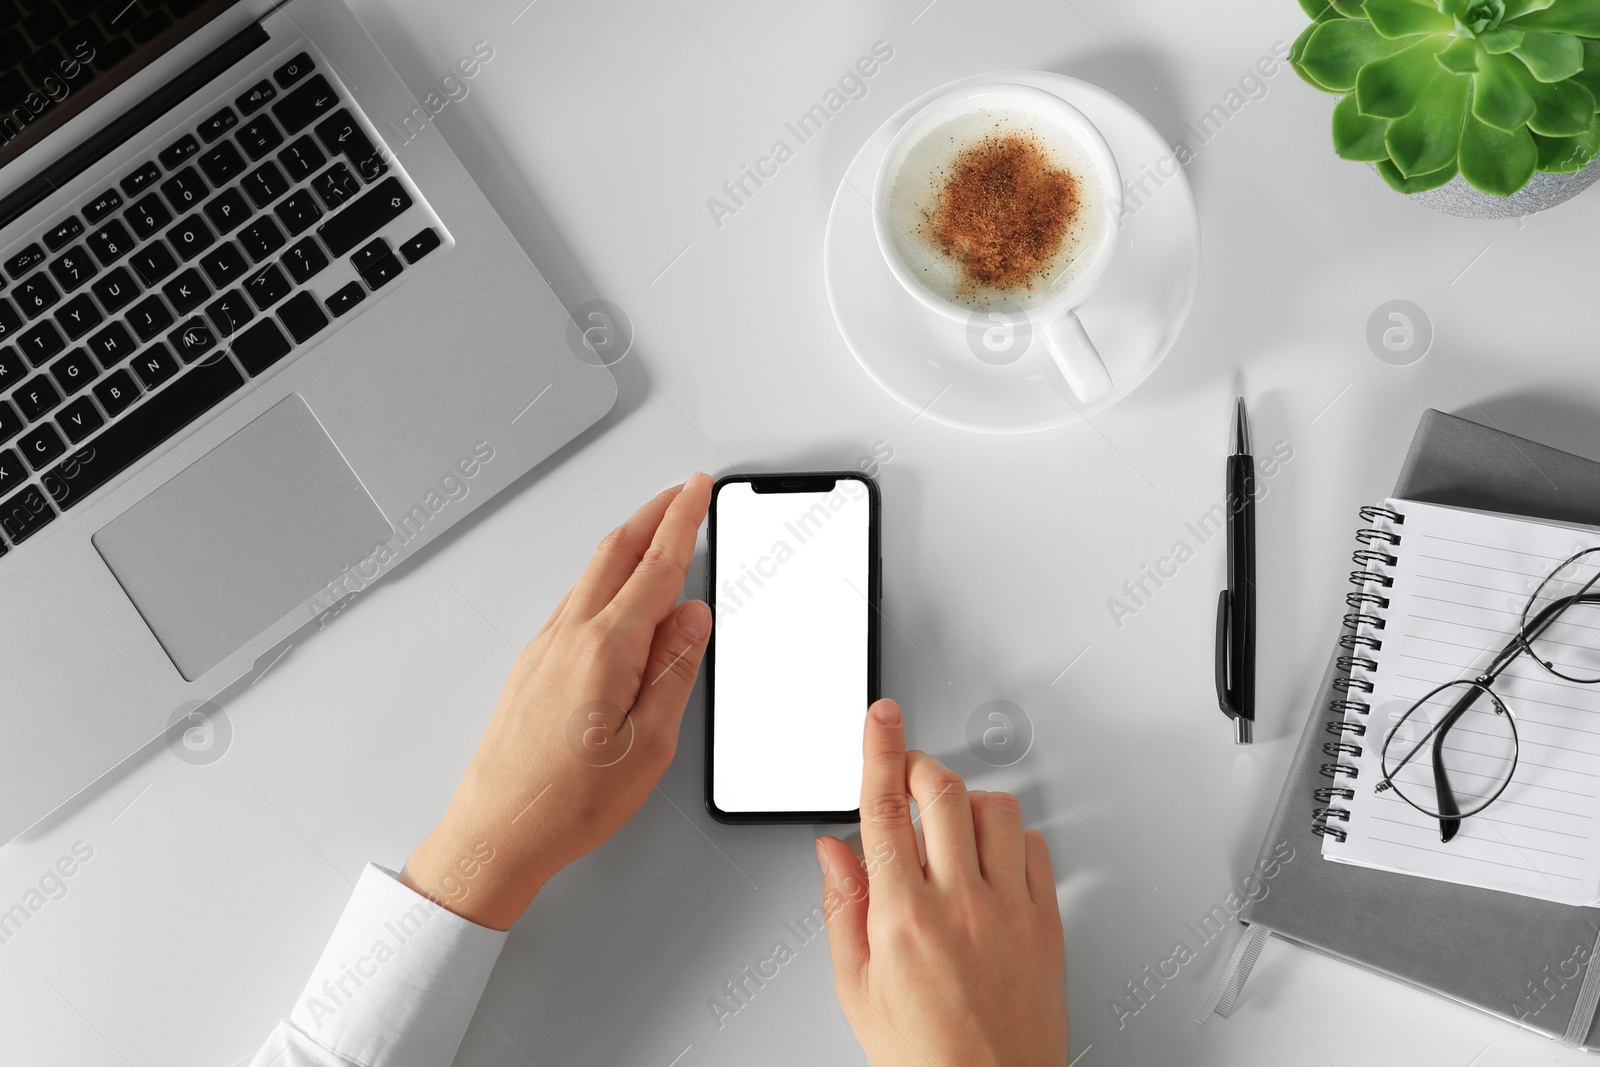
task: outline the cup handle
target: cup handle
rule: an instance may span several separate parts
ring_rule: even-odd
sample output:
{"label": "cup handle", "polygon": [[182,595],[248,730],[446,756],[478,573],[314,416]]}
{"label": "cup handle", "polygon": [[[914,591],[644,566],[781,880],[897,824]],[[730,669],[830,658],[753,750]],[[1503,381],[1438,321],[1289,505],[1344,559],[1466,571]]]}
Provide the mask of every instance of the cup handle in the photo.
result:
{"label": "cup handle", "polygon": [[1042,323],[1040,329],[1052,358],[1078,400],[1086,404],[1092,404],[1110,395],[1113,390],[1113,382],[1094,344],[1085,331],[1075,311],[1069,309],[1061,314]]}

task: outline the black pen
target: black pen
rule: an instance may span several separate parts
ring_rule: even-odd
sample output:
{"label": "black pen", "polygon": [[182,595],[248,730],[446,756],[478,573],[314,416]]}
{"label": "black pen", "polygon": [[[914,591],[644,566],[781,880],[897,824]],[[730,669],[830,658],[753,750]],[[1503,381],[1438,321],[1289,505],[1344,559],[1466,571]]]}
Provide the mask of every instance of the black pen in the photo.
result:
{"label": "black pen", "polygon": [[1227,540],[1228,562],[1227,588],[1219,595],[1216,642],[1216,688],[1221,711],[1234,721],[1236,744],[1252,743],[1255,714],[1256,599],[1255,590],[1255,476],[1244,397],[1237,397],[1230,426],[1233,446],[1227,461]]}

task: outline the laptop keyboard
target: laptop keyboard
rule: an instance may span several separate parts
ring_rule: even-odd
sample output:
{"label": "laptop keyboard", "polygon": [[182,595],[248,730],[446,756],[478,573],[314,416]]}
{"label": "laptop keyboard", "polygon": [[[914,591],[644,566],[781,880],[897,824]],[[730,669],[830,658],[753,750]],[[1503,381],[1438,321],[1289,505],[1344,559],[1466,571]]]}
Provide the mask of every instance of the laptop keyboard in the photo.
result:
{"label": "laptop keyboard", "polygon": [[230,103],[170,135],[165,146],[16,246],[0,250],[0,555],[23,541],[257,378],[302,352],[442,243],[439,223],[355,119],[356,108],[305,52],[228,93]]}

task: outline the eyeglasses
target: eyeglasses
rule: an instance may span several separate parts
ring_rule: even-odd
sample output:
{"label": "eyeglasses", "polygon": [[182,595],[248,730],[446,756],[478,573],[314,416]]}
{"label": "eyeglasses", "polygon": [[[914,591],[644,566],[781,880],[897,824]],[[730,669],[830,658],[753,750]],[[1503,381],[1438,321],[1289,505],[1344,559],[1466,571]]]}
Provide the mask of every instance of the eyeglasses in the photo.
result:
{"label": "eyeglasses", "polygon": [[[1386,736],[1381,753],[1382,780],[1375,789],[1380,792],[1391,789],[1410,806],[1439,821],[1441,840],[1448,843],[1457,833],[1462,819],[1478,814],[1499,798],[1511,781],[1521,752],[1514,713],[1492,686],[1518,657],[1525,653],[1548,674],[1576,684],[1600,684],[1600,546],[1575,553],[1543,579],[1522,609],[1516,634],[1479,675],[1439,685],[1412,704]],[[1429,760],[1419,758],[1426,749]]]}

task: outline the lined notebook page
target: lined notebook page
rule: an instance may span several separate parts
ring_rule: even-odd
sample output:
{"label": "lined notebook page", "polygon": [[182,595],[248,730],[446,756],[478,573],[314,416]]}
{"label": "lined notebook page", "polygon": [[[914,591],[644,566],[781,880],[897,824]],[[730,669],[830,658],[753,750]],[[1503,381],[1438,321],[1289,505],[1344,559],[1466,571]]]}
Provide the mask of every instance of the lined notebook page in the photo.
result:
{"label": "lined notebook page", "polygon": [[1523,653],[1492,686],[1515,716],[1521,752],[1511,783],[1489,808],[1464,820],[1453,841],[1441,843],[1437,821],[1408,806],[1393,790],[1378,792],[1383,741],[1409,704],[1443,683],[1475,676],[1516,635],[1524,602],[1548,573],[1577,551],[1600,544],[1600,531],[1392,499],[1384,505],[1406,516],[1403,525],[1372,524],[1395,531],[1402,541],[1388,550],[1399,562],[1383,569],[1393,578],[1392,588],[1367,587],[1389,598],[1385,628],[1357,631],[1382,641],[1382,650],[1369,653],[1378,670],[1355,672],[1375,684],[1372,694],[1349,693],[1372,707],[1365,717],[1350,713],[1345,720],[1366,723],[1365,736],[1342,738],[1362,747],[1362,755],[1339,760],[1358,769],[1358,777],[1326,783],[1354,788],[1355,800],[1330,802],[1350,809],[1346,840],[1323,838],[1325,858],[1578,905],[1600,903],[1600,685],[1579,685],[1552,676]]}

